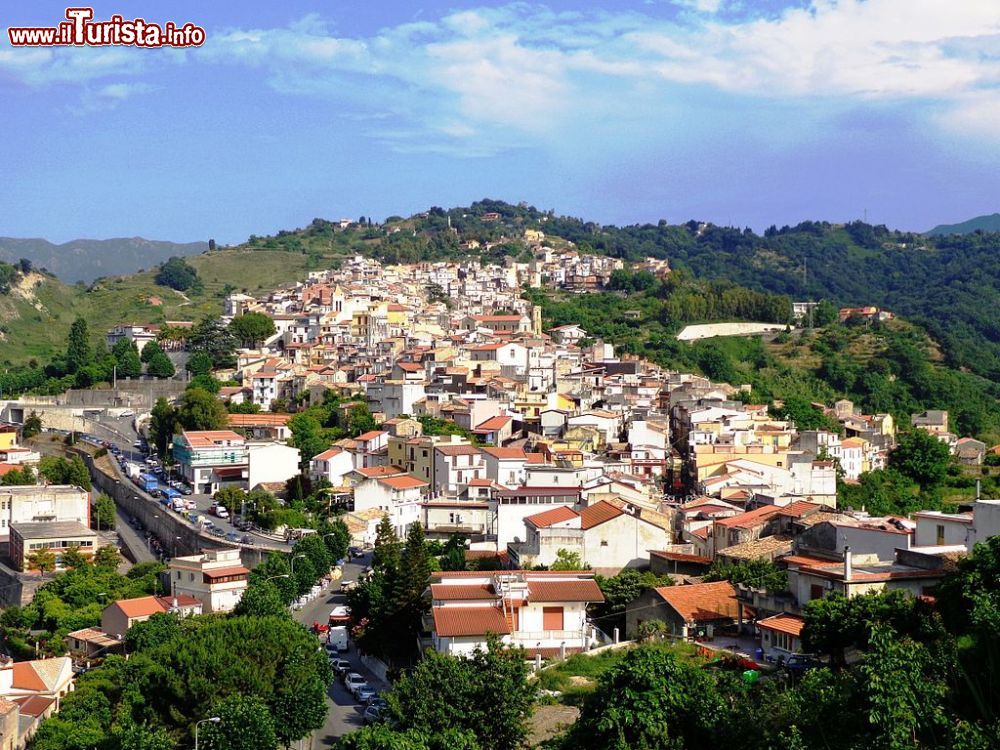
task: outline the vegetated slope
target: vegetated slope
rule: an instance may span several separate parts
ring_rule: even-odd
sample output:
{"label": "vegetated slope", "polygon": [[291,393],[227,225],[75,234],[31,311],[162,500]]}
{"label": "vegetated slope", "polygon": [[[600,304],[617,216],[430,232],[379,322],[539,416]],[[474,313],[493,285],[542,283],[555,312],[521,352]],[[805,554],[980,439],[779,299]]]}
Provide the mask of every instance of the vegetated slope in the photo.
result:
{"label": "vegetated slope", "polygon": [[306,277],[307,258],[301,254],[232,248],[190,257],[187,261],[197,269],[203,289],[182,293],[155,283],[155,269],[125,276],[99,278],[89,287],[67,284],[47,274],[31,273],[30,298],[11,293],[0,295],[0,362],[6,366],[27,364],[32,360],[43,365],[64,349],[68,331],[74,319],[81,316],[88,321],[95,346],[100,346],[108,329],[120,323],[144,324],[171,321],[196,321],[208,315],[221,314],[223,297],[231,291],[257,293]]}
{"label": "vegetated slope", "polygon": [[1000,232],[1000,213],[994,213],[994,214],[979,216],[961,223],[953,224],[945,224],[939,225],[927,232],[927,236],[934,236],[952,234],[967,234],[979,231],[986,232]]}
{"label": "vegetated slope", "polygon": [[99,240],[79,239],[61,244],[54,244],[44,239],[0,237],[0,260],[16,264],[22,258],[29,260],[34,267],[47,270],[63,281],[69,283],[83,282],[88,284],[101,276],[129,274],[155,266],[172,256],[189,256],[204,252],[208,247],[208,242],[178,243],[145,239],[140,237]]}

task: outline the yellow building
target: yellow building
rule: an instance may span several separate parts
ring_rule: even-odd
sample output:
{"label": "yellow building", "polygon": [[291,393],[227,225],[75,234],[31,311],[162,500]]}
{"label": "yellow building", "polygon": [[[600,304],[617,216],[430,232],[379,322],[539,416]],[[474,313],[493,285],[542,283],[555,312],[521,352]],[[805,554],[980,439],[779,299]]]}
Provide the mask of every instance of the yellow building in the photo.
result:
{"label": "yellow building", "polygon": [[18,446],[18,429],[15,425],[9,424],[0,424],[0,450],[6,450]]}

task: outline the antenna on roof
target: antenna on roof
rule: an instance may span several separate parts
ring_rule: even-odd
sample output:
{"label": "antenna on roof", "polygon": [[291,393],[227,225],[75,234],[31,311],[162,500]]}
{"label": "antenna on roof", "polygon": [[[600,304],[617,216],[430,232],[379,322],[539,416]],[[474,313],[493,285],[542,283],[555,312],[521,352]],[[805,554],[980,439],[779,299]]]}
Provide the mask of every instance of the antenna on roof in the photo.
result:
{"label": "antenna on roof", "polygon": [[976,485],[976,496],[975,498],[978,502],[981,498],[981,481],[977,478]]}

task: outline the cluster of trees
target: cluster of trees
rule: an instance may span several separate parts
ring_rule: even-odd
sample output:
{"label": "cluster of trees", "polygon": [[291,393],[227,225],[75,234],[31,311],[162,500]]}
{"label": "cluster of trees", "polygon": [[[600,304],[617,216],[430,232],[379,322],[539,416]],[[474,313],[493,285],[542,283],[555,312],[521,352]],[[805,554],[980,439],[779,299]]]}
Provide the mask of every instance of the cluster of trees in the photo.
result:
{"label": "cluster of trees", "polygon": [[95,747],[125,750],[165,750],[192,745],[196,721],[218,715],[220,723],[200,727],[199,746],[243,750],[275,750],[278,746],[288,747],[322,725],[326,715],[326,692],[331,676],[328,658],[316,648],[316,638],[285,614],[278,616],[197,617],[180,620],[165,613],[133,626],[128,633],[128,659],[112,656],[77,680],[75,691],[63,698],[60,712],[42,723],[33,742],[33,750],[90,750]]}
{"label": "cluster of trees", "polygon": [[621,634],[625,634],[625,610],[627,605],[648,589],[673,585],[673,579],[666,575],[659,576],[647,570],[641,571],[630,568],[625,568],[613,577],[596,576],[596,581],[604,596],[605,601],[592,607],[589,613],[592,619],[603,632],[611,634],[616,627]]}
{"label": "cluster of trees", "polygon": [[175,408],[163,397],[158,398],[151,411],[149,428],[151,440],[161,455],[166,455],[167,446],[171,443],[174,434],[182,430],[215,430],[227,428],[228,422],[228,412],[220,400],[209,390],[201,386],[203,382],[191,379]]}
{"label": "cluster of trees", "polygon": [[399,541],[387,516],[378,525],[374,549],[372,574],[348,594],[356,636],[362,648],[378,656],[391,665],[407,664],[414,656],[416,639],[422,629],[421,618],[426,612],[429,604],[423,595],[429,583],[431,572],[437,562],[429,550],[421,524],[411,524],[405,543]]}
{"label": "cluster of trees", "polygon": [[199,291],[202,285],[195,268],[183,258],[174,256],[170,258],[160,266],[155,276],[155,282],[160,285],[169,287],[175,290],[183,292],[190,290]]}
{"label": "cluster of trees", "polygon": [[337,750],[516,750],[522,747],[527,736],[527,721],[536,699],[536,688],[528,682],[529,667],[523,650],[503,648],[496,640],[489,640],[486,651],[478,650],[468,657],[457,657],[429,652],[412,671],[399,679],[387,696],[390,717],[387,722],[371,726],[346,736],[337,745]]}
{"label": "cluster of trees", "polygon": [[37,476],[30,466],[12,469],[0,479],[0,485],[6,486],[21,485],[35,485],[41,477],[51,484],[66,484],[75,485],[89,491],[92,487],[89,472],[80,456],[75,455],[68,459],[57,456],[45,456],[40,459]]}
{"label": "cluster of trees", "polygon": [[99,625],[103,608],[115,600],[138,597],[157,593],[157,575],[164,567],[158,563],[145,563],[134,566],[127,575],[120,575],[117,570],[120,559],[117,549],[109,545],[99,549],[91,564],[76,550],[62,552],[63,563],[71,568],[40,587],[29,605],[8,607],[0,616],[5,649],[19,659],[33,658],[36,652],[45,655],[59,655],[65,652],[64,635],[75,630]]}
{"label": "cluster of trees", "polygon": [[316,455],[328,449],[334,441],[347,437],[354,437],[376,428],[377,425],[367,404],[362,401],[351,403],[348,409],[342,409],[343,402],[334,394],[327,392],[322,403],[310,406],[298,412],[288,421],[288,426],[292,433],[292,444],[300,450],[303,472],[308,468],[308,462]]}

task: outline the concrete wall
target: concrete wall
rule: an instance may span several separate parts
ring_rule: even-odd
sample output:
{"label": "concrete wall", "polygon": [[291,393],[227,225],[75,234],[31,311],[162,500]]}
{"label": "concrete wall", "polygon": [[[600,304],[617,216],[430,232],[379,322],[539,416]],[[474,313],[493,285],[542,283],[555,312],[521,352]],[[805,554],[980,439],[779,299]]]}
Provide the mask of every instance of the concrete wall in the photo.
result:
{"label": "concrete wall", "polygon": [[271,548],[260,546],[250,546],[228,543],[199,530],[195,526],[150,498],[122,475],[111,477],[96,468],[92,457],[84,451],[78,451],[90,470],[95,490],[110,496],[121,511],[129,517],[137,518],[144,527],[160,540],[164,549],[173,552],[175,541],[177,556],[197,554],[204,549],[240,547],[241,559],[246,567],[253,568],[265,559]]}

